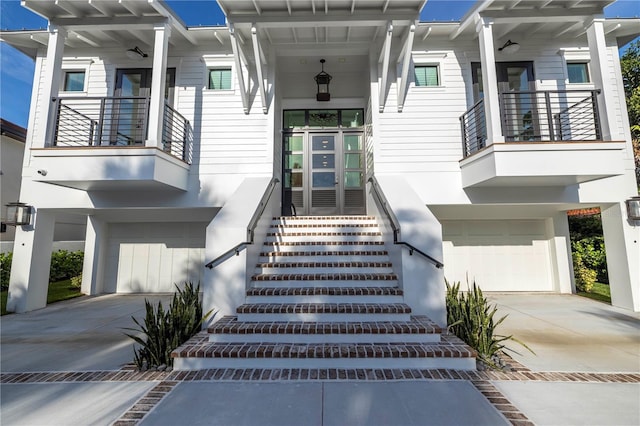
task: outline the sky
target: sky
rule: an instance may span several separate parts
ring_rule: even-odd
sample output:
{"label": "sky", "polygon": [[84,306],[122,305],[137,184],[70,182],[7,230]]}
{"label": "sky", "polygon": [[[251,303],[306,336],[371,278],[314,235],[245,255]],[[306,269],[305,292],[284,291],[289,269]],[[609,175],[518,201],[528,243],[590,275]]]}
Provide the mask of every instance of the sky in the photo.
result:
{"label": "sky", "polygon": [[[27,126],[34,68],[33,60],[4,43],[0,43],[0,117],[24,127]],[[224,16],[214,0],[165,0],[187,26],[201,26],[224,25]],[[0,0],[0,29],[5,30],[35,29],[46,28],[48,21],[20,6],[20,0]],[[421,21],[459,21],[475,2],[467,0],[428,0],[421,14]],[[605,9],[605,17],[640,17],[640,0],[619,0]]]}

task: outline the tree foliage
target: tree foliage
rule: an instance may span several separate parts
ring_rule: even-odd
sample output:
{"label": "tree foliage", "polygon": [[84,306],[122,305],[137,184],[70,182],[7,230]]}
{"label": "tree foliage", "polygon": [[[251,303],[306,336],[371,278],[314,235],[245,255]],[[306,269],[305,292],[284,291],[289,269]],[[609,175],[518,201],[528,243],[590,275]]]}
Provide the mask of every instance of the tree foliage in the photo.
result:
{"label": "tree foliage", "polygon": [[637,184],[640,189],[640,40],[633,41],[627,50],[620,59],[624,88],[631,133],[632,134]]}

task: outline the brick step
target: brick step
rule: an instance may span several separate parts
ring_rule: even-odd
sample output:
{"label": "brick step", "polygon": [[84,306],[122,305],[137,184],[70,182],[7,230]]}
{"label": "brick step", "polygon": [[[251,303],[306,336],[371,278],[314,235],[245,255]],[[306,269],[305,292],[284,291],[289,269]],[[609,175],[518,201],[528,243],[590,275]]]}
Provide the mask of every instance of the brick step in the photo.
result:
{"label": "brick step", "polygon": [[291,287],[270,287],[268,288],[252,288],[247,291],[247,296],[291,296],[295,295],[302,296],[311,296],[318,295],[339,296],[392,296],[396,295],[401,296],[403,293],[401,289],[397,287],[299,287],[295,288]]}
{"label": "brick step", "polygon": [[240,305],[236,310],[239,321],[333,321],[356,322],[387,321],[409,321],[411,310],[409,306],[403,303],[258,303]]}
{"label": "brick step", "polygon": [[265,274],[301,274],[312,273],[316,274],[327,273],[348,273],[371,274],[375,273],[380,274],[388,274],[393,273],[392,264],[389,262],[360,262],[355,261],[351,262],[262,262],[256,265],[255,272]]}
{"label": "brick step", "polygon": [[439,326],[423,316],[411,317],[410,321],[402,322],[366,322],[362,323],[344,322],[241,322],[234,316],[226,316],[208,328],[209,342],[259,342],[282,343],[389,343],[394,342],[399,343],[409,341],[422,343],[427,342],[439,342],[441,330]]}
{"label": "brick step", "polygon": [[283,224],[292,223],[296,224],[337,223],[363,223],[365,222],[376,223],[375,217],[371,216],[352,215],[352,216],[346,215],[348,216],[288,216],[272,217],[272,223],[277,224]]}
{"label": "brick step", "polygon": [[403,303],[403,291],[397,287],[261,287],[257,288],[252,288],[247,291],[246,303],[352,303],[356,302],[365,303]]}
{"label": "brick step", "polygon": [[354,222],[348,223],[312,223],[308,224],[302,223],[290,223],[284,224],[276,223],[272,223],[270,230],[273,232],[291,230],[298,230],[302,231],[313,230],[321,231],[326,230],[336,230],[336,232],[343,231],[348,231],[352,232],[373,229],[377,229],[378,225],[374,220],[369,222],[355,223]]}
{"label": "brick step", "polygon": [[267,251],[311,251],[315,252],[330,251],[375,251],[384,250],[384,241],[374,241],[306,241],[264,241],[264,249]]}
{"label": "brick step", "polygon": [[374,250],[364,251],[360,250],[344,251],[331,250],[325,251],[263,251],[260,255],[260,263],[273,262],[309,262],[313,261],[326,262],[338,262],[346,260],[356,262],[360,261],[367,262],[374,262],[389,261],[388,252],[385,250]]}
{"label": "brick step", "polygon": [[256,282],[263,281],[397,281],[398,278],[396,274],[392,273],[346,273],[334,272],[332,273],[317,273],[295,274],[256,274],[252,276],[252,281]]}
{"label": "brick step", "polygon": [[226,343],[208,342],[205,335],[200,334],[172,352],[175,370],[198,370],[210,368],[394,368],[441,368],[461,370],[475,370],[475,352],[458,340],[447,339],[440,342],[368,343]]}
{"label": "brick step", "polygon": [[265,241],[270,242],[352,242],[381,241],[382,235],[378,232],[300,232],[292,232],[280,233],[267,233]]}

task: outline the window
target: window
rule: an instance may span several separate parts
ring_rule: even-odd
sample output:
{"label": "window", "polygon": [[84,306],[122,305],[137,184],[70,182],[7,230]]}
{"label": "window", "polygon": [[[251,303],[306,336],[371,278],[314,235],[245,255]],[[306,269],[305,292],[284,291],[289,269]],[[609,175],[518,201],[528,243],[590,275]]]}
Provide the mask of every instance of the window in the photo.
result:
{"label": "window", "polygon": [[438,65],[415,65],[415,85],[419,87],[428,86],[439,86],[440,84],[439,80]]}
{"label": "window", "polygon": [[64,75],[64,92],[84,92],[85,75],[85,71],[66,71]]}
{"label": "window", "polygon": [[215,90],[231,90],[231,68],[218,68],[216,69],[210,69],[209,72],[208,85],[208,89]]}
{"label": "window", "polygon": [[573,63],[567,63],[568,79],[569,83],[589,83],[588,63],[584,62],[575,62]]}

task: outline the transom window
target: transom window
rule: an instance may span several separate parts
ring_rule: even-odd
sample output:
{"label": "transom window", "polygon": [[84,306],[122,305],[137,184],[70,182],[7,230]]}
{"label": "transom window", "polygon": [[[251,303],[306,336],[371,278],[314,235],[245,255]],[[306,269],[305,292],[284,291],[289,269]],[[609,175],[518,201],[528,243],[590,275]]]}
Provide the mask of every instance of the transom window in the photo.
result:
{"label": "transom window", "polygon": [[231,68],[216,68],[214,69],[209,69],[208,89],[215,90],[231,90]]}
{"label": "transom window", "polygon": [[439,78],[438,65],[416,65],[414,69],[415,75],[415,85],[420,87],[440,86]]}
{"label": "transom window", "polygon": [[588,83],[590,82],[587,62],[567,62],[568,79],[569,83]]}
{"label": "transom window", "polygon": [[283,128],[350,128],[362,127],[364,123],[364,109],[327,109],[325,110],[285,110],[283,114]]}
{"label": "transom window", "polygon": [[84,92],[85,75],[85,71],[66,71],[64,75],[64,91],[69,92]]}

